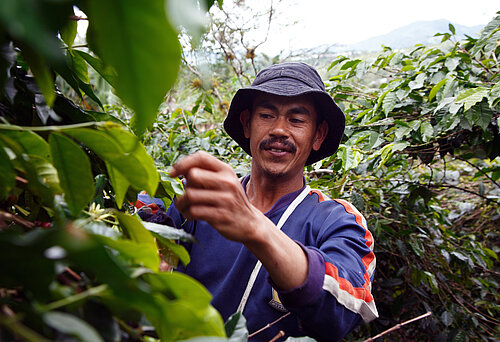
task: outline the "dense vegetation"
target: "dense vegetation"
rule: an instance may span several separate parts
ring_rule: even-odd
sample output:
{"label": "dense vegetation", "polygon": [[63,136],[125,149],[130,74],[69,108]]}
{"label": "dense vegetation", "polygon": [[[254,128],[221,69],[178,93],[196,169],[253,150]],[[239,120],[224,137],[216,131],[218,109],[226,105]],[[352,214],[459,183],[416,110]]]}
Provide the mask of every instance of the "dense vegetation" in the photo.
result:
{"label": "dense vegetation", "polygon": [[[234,88],[250,80],[218,61],[220,73],[205,77],[185,61],[180,80],[163,103],[165,93],[174,84],[183,54],[176,31],[169,23],[168,12],[192,13],[192,7],[164,9],[165,1],[59,1],[9,0],[0,2],[0,178],[0,339],[33,341],[74,339],[83,341],[180,340],[196,336],[231,336],[231,340],[246,341],[243,318],[224,323],[210,304],[210,294],[195,281],[181,274],[160,271],[163,261],[189,263],[189,255],[172,241],[191,237],[164,226],[145,223],[127,212],[138,191],[145,190],[169,203],[180,190],[178,181],[167,178],[165,171],[180,156],[202,148],[234,166],[240,176],[248,172],[248,158],[219,127]],[[387,47],[374,60],[339,57],[328,63],[328,89],[347,116],[346,134],[337,154],[305,169],[309,182],[333,196],[349,199],[364,213],[375,236],[378,263],[374,292],[381,318],[352,332],[351,341],[372,336],[396,324],[431,310],[432,315],[388,335],[395,340],[495,340],[500,333],[499,254],[500,199],[499,64],[500,15],[484,28],[480,37],[455,42],[453,25],[438,46],[416,46],[412,51],[394,51]],[[74,45],[78,20],[72,5],[77,5],[89,19],[85,46]],[[101,95],[104,81],[112,87],[125,106],[107,104]],[[196,15],[181,17],[192,35],[200,34]],[[242,61],[253,67],[256,57],[244,50]],[[113,115],[130,107],[135,116]]]}

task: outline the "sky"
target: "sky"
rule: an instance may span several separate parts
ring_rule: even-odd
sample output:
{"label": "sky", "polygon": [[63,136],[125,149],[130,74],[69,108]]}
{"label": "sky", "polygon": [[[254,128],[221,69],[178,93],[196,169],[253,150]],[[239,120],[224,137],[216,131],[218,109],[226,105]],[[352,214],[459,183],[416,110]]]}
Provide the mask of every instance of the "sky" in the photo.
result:
{"label": "sky", "polygon": [[[467,26],[486,25],[500,9],[500,0],[421,0],[417,1],[389,0],[350,0],[346,1],[328,0],[283,0],[279,3],[275,0],[273,3],[277,10],[267,42],[261,48],[268,51],[284,49],[306,48],[326,44],[352,44],[379,35],[385,34],[399,27],[418,21],[427,21],[441,19],[446,19],[453,23],[460,24]],[[262,6],[269,6],[270,0],[248,0],[244,2],[251,7],[258,3]]]}

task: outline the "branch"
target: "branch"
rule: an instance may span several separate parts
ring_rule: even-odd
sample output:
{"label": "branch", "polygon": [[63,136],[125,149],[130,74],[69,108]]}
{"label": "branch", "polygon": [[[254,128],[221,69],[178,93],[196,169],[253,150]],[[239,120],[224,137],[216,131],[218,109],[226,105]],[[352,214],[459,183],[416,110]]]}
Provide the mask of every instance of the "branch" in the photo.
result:
{"label": "branch", "polygon": [[18,224],[27,228],[31,229],[35,227],[34,223],[16,215],[9,212],[4,211],[0,211],[0,230],[6,228],[8,228],[8,225],[4,222],[14,222]]}
{"label": "branch", "polygon": [[248,340],[249,339],[254,336],[267,329],[281,320],[290,315],[290,312],[288,312],[276,320],[272,322],[267,324],[267,325],[260,329],[254,332],[248,336]]}
{"label": "branch", "polygon": [[480,168],[474,164],[467,160],[460,157],[455,157],[458,159],[465,162],[471,166],[475,168],[485,176],[498,187],[500,188],[500,184],[498,183],[494,180],[488,175]]}
{"label": "branch", "polygon": [[381,337],[389,333],[399,329],[405,325],[412,323],[416,321],[432,315],[432,312],[427,312],[427,313],[409,320],[402,323],[398,324],[383,332],[373,337],[367,339],[362,342],[372,342]]}

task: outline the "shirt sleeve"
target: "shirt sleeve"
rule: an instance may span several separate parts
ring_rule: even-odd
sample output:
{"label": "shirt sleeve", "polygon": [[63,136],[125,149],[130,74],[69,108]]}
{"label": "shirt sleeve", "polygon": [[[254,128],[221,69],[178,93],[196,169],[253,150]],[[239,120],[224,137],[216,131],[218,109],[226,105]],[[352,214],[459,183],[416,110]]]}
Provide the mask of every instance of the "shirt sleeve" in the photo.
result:
{"label": "shirt sleeve", "polygon": [[297,316],[308,335],[323,341],[336,341],[348,334],[352,329],[363,321],[368,322],[378,317],[377,310],[371,292],[371,287],[375,265],[375,256],[373,252],[373,238],[366,225],[366,221],[353,205],[343,200],[324,200],[315,209],[310,223],[316,227],[313,241],[308,241],[304,244],[298,243],[307,253],[309,267],[307,279],[300,287],[287,291],[277,291],[282,303],[286,308]]}

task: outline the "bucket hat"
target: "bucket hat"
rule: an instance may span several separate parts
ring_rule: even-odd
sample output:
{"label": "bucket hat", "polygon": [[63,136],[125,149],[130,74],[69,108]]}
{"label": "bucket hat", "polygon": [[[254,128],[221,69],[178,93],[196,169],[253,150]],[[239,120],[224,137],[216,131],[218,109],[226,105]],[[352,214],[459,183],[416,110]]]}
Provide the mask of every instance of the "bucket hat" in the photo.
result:
{"label": "bucket hat", "polygon": [[260,71],[257,75],[251,86],[239,89],[233,98],[226,118],[224,122],[224,130],[251,156],[250,141],[245,137],[240,118],[241,112],[251,108],[252,102],[257,94],[263,93],[289,97],[304,95],[311,95],[319,116],[327,122],[329,127],[328,133],[319,150],[317,151],[312,150],[306,162],[309,165],[331,155],[336,152],[342,138],[345,126],[345,117],[343,112],[336,104],[330,95],[326,92],[324,83],[315,69],[304,63],[290,62],[270,66]]}

